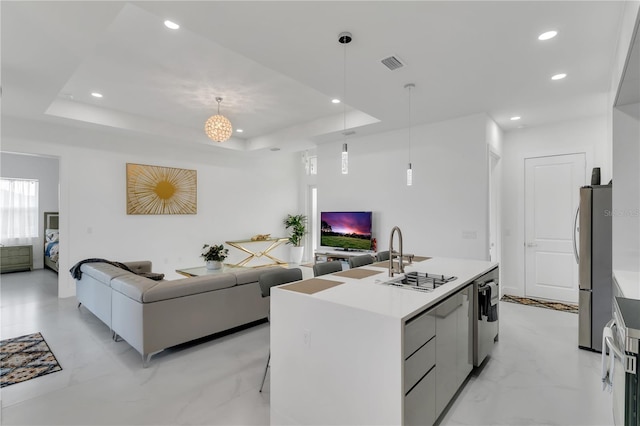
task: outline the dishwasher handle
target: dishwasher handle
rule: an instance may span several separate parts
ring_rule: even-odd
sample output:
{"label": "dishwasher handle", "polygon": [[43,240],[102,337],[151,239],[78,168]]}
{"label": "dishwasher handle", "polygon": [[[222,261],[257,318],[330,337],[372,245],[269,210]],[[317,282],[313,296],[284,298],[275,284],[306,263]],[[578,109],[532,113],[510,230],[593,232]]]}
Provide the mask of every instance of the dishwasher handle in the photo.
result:
{"label": "dishwasher handle", "polygon": [[605,326],[603,330],[603,336],[601,360],[601,366],[603,389],[604,390],[608,389],[612,393],[613,388],[615,361],[616,357],[624,363],[624,354],[617,346],[613,338],[615,331],[616,323],[616,319],[611,319]]}

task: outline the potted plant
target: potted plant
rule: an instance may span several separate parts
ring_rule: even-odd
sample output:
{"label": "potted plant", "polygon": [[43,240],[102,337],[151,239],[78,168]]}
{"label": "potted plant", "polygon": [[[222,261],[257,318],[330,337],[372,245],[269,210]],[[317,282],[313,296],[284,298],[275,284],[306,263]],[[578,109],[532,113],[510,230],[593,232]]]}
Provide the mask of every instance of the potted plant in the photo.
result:
{"label": "potted plant", "polygon": [[223,244],[217,245],[211,245],[205,244],[202,249],[201,257],[205,258],[206,264],[206,268],[210,270],[216,270],[222,268],[224,259],[228,256],[228,249],[224,248]]}
{"label": "potted plant", "polygon": [[305,215],[289,215],[283,221],[285,227],[290,233],[287,244],[291,244],[290,255],[290,262],[293,263],[300,264],[302,261],[304,250],[303,243],[303,239],[307,232],[306,228],[307,218]]}

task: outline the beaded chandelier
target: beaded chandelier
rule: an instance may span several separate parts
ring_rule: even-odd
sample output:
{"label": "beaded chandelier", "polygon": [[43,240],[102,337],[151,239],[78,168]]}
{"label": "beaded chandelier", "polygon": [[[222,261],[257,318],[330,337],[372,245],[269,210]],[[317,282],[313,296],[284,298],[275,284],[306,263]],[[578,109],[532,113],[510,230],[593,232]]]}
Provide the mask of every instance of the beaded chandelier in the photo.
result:
{"label": "beaded chandelier", "polygon": [[229,120],[225,117],[220,114],[220,103],[223,99],[221,97],[217,97],[216,100],[218,104],[218,113],[212,116],[206,121],[205,126],[205,132],[208,137],[214,141],[219,142],[223,142],[227,140],[231,137],[232,133],[232,126]]}

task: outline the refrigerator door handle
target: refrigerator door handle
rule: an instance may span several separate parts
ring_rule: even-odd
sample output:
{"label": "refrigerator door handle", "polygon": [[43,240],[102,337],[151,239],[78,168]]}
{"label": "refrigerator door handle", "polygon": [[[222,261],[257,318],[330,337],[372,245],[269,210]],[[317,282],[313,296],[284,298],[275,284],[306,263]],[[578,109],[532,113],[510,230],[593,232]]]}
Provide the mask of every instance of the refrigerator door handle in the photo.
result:
{"label": "refrigerator door handle", "polygon": [[578,206],[576,210],[575,217],[574,216],[573,232],[572,237],[574,256],[577,264],[579,264],[579,256],[577,247],[577,243],[576,232],[580,232],[579,231],[577,224],[580,210],[580,206]]}

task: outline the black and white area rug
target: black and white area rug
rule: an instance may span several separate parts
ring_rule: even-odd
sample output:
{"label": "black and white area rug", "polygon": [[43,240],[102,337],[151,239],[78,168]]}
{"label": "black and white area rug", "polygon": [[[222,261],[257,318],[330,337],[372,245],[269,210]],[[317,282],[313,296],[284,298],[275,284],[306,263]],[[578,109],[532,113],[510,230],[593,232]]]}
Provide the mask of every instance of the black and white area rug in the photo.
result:
{"label": "black and white area rug", "polygon": [[529,298],[513,296],[509,295],[503,295],[500,301],[502,301],[520,304],[537,307],[539,307],[573,313],[578,313],[578,306],[576,305],[562,303]]}
{"label": "black and white area rug", "polygon": [[1,388],[55,372],[63,370],[41,334],[40,332],[13,338],[7,339],[0,341],[0,354]]}

